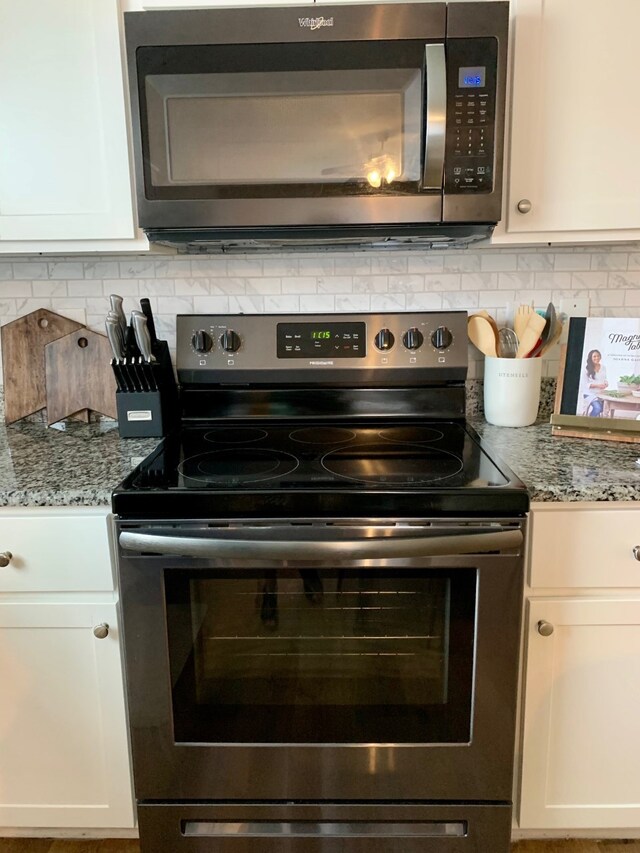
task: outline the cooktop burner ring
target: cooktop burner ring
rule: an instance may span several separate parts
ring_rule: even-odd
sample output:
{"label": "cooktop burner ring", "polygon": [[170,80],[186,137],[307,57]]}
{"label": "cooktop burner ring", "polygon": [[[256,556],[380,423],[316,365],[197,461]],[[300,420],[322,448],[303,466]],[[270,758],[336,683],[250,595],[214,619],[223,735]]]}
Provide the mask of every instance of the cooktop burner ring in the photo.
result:
{"label": "cooktop burner ring", "polygon": [[246,444],[256,442],[266,437],[268,433],[264,429],[256,427],[242,427],[215,427],[207,431],[204,436],[204,440],[216,444]]}
{"label": "cooktop burner ring", "polygon": [[[352,441],[356,438],[356,431],[341,427],[322,426],[320,427],[306,427],[293,430],[289,435],[290,439],[299,443],[311,445],[320,445],[343,444]],[[307,434],[309,438],[300,437],[300,434]]]}
{"label": "cooktop burner ring", "polygon": [[[378,432],[378,436],[384,440],[395,443],[408,443],[412,444],[429,443],[439,441],[444,438],[444,433],[440,430],[435,429],[428,427],[399,426],[395,427],[386,428]],[[416,433],[419,434],[430,434],[429,437],[419,438],[414,437]],[[408,437],[392,437],[391,433],[398,435],[403,433],[408,435]]]}
{"label": "cooktop burner ring", "polygon": [[[463,461],[456,455],[447,450],[428,448],[422,445],[387,441],[389,442],[378,444],[358,445],[354,448],[338,448],[323,455],[320,461],[324,469],[332,476],[368,485],[401,486],[420,486],[443,481],[459,474],[464,469]],[[415,452],[400,461],[406,464],[405,472],[391,469],[380,472],[375,470],[375,454],[381,452],[385,456],[392,448],[411,449]],[[426,461],[432,470],[420,476],[419,472],[420,455],[416,457],[416,450],[423,454],[428,449],[431,457]],[[362,467],[367,466],[370,470],[359,476],[354,473],[348,473],[349,466],[354,464]],[[437,471],[437,465],[442,466],[443,460],[439,457],[449,457],[443,462],[450,467],[442,473]],[[342,471],[336,463],[336,456],[339,464],[341,453],[344,457]]]}
{"label": "cooktop burner ring", "polygon": [[[178,470],[183,478],[200,483],[205,487],[218,486],[238,487],[243,485],[277,479],[289,475],[297,469],[300,463],[294,455],[284,451],[267,448],[240,448],[226,448],[192,456],[178,464]],[[196,466],[193,474],[185,469],[190,465]],[[210,470],[205,469],[210,465]]]}

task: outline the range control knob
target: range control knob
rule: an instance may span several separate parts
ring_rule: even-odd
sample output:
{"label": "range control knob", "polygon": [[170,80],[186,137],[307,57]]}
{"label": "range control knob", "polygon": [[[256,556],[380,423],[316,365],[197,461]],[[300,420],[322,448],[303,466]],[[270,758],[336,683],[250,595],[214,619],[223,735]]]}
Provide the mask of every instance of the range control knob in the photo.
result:
{"label": "range control knob", "polygon": [[446,327],[440,326],[431,334],[431,342],[434,348],[441,350],[448,348],[451,344],[453,340],[453,336],[450,330]]}
{"label": "range control knob", "polygon": [[384,351],[390,350],[393,346],[395,342],[394,334],[387,328],[383,328],[376,334],[374,341],[375,345],[379,350]]}
{"label": "range control knob", "polygon": [[195,352],[203,354],[209,352],[212,348],[213,344],[213,340],[207,332],[203,330],[198,330],[192,337],[191,341]]}
{"label": "range control knob", "polygon": [[417,350],[422,346],[424,339],[423,335],[417,328],[413,327],[406,331],[403,337],[403,343],[406,348],[410,350]]}
{"label": "range control knob", "polygon": [[227,329],[222,336],[220,340],[223,349],[227,352],[235,352],[240,348],[241,340],[238,334],[234,331],[230,329]]}

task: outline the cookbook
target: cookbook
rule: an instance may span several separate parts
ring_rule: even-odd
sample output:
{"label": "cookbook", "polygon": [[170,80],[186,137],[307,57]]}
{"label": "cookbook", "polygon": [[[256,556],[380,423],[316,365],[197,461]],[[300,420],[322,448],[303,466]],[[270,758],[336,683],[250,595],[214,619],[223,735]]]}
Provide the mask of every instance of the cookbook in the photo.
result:
{"label": "cookbook", "polygon": [[598,432],[637,433],[640,441],[640,318],[570,318],[564,365],[559,378],[555,412],[551,420],[554,426],[577,427]]}

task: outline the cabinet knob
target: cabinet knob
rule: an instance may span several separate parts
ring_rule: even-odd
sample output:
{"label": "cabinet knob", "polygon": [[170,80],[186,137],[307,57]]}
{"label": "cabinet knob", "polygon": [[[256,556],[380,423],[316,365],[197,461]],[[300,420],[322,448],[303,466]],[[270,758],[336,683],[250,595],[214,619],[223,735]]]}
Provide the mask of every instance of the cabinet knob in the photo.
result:
{"label": "cabinet knob", "polygon": [[527,214],[532,208],[532,202],[528,199],[523,199],[518,202],[517,207],[518,211],[522,214]]}
{"label": "cabinet knob", "polygon": [[[636,545],[633,549],[633,555],[636,560],[640,561],[640,545]],[[0,563],[0,565],[6,565],[1,563]],[[11,556],[10,554],[9,557]]]}
{"label": "cabinet knob", "polygon": [[13,554],[10,551],[0,552],[0,567],[4,567],[8,566],[11,562]]}
{"label": "cabinet knob", "polygon": [[547,637],[553,634],[554,630],[554,625],[544,620],[540,620],[537,624],[537,628],[538,632],[541,636]]}
{"label": "cabinet knob", "polygon": [[94,627],[93,632],[94,636],[99,639],[104,639],[108,636],[109,632],[109,625],[106,623],[102,623]]}

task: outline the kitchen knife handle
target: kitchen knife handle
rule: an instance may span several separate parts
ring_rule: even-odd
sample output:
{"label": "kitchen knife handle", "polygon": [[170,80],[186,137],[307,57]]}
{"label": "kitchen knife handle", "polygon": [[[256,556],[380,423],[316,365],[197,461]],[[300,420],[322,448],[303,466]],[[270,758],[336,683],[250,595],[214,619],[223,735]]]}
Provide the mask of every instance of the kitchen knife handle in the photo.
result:
{"label": "kitchen knife handle", "polygon": [[116,294],[111,294],[109,298],[110,300],[111,310],[117,318],[120,325],[124,333],[126,329],[127,325],[126,317],[124,313],[123,304],[123,297]]}
{"label": "kitchen knife handle", "polygon": [[123,356],[123,352],[121,344],[122,339],[119,324],[117,320],[110,317],[106,318],[105,325],[108,339],[112,349],[115,359],[120,360]]}
{"label": "kitchen knife handle", "polygon": [[157,342],[157,337],[153,315],[149,298],[142,298],[140,301],[141,310],[146,318],[147,323],[147,327],[151,341],[152,350],[154,349]]}
{"label": "kitchen knife handle", "polygon": [[132,322],[138,346],[146,362],[149,363],[155,361],[155,357],[152,353],[152,348],[150,335],[147,323],[147,319],[142,312],[132,311]]}

